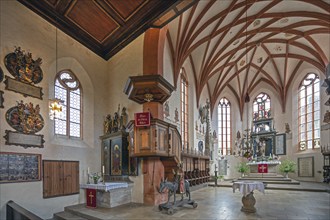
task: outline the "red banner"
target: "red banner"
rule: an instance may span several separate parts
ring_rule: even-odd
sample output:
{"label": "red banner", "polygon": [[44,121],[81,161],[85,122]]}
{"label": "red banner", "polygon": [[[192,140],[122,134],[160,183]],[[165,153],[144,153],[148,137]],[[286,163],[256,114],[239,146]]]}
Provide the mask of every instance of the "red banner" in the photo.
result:
{"label": "red banner", "polygon": [[268,173],[268,164],[258,164],[258,173]]}
{"label": "red banner", "polygon": [[146,126],[150,126],[150,112],[143,112],[141,113],[135,113],[135,126],[138,127]]}
{"label": "red banner", "polygon": [[86,206],[89,207],[96,208],[96,189],[86,189]]}

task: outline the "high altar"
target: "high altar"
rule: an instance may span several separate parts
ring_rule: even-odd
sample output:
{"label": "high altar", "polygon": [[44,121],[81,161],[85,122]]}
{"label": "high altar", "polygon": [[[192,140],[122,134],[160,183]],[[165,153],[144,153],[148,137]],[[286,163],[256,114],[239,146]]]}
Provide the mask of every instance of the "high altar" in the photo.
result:
{"label": "high altar", "polygon": [[277,160],[273,160],[269,161],[265,161],[253,162],[248,162],[247,165],[249,165],[250,169],[250,173],[252,174],[257,173],[268,173],[269,175],[274,174],[272,175],[276,175],[277,171],[277,165],[281,164],[281,162]]}

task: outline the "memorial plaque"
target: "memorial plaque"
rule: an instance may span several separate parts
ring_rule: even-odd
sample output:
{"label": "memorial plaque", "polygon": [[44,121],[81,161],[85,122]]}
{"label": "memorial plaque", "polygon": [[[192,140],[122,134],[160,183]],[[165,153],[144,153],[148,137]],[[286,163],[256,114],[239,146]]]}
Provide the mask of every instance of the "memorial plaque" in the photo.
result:
{"label": "memorial plaque", "polygon": [[306,157],[302,158],[298,158],[298,176],[301,177],[314,177],[314,157]]}
{"label": "memorial plaque", "polygon": [[275,155],[285,155],[286,153],[286,134],[277,134],[275,138]]}
{"label": "memorial plaque", "polygon": [[5,89],[8,90],[23,94],[24,97],[29,96],[41,99],[42,101],[42,95],[43,95],[41,87],[39,87],[26,83],[16,80],[7,76],[5,76],[5,81],[4,81],[6,86]]}
{"label": "memorial plaque", "polygon": [[44,142],[43,135],[30,134],[26,134],[12,131],[6,130],[6,134],[4,137],[6,140],[5,144],[8,145],[17,145],[25,147],[23,148],[32,147],[36,147],[43,148],[44,146]]}
{"label": "memorial plaque", "polygon": [[218,163],[219,169],[219,175],[227,175],[227,173],[228,161],[225,159],[221,160],[219,160],[219,165]]}
{"label": "memorial plaque", "polygon": [[39,154],[15,153],[5,152],[0,152],[0,183],[18,182],[37,181],[41,181],[41,173],[40,169],[41,155]]}

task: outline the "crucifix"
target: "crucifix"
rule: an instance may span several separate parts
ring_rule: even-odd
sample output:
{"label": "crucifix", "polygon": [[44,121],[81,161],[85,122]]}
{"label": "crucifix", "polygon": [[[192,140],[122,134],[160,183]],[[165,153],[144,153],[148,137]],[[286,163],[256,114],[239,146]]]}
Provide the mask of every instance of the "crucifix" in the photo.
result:
{"label": "crucifix", "polygon": [[263,174],[266,168],[267,170],[267,167],[263,165],[261,165],[260,168],[262,171]]}
{"label": "crucifix", "polygon": [[93,198],[94,196],[92,192],[90,192],[89,196],[90,200],[90,204],[93,204]]}

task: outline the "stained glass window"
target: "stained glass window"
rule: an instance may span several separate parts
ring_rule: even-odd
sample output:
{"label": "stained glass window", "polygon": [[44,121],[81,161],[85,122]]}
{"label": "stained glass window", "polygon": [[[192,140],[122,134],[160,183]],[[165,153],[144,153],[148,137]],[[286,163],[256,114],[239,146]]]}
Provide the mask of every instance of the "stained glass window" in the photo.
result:
{"label": "stained glass window", "polygon": [[183,149],[188,150],[188,83],[187,79],[183,73],[181,75],[181,131],[182,145]]}
{"label": "stained glass window", "polygon": [[225,98],[223,98],[219,101],[218,108],[218,144],[219,148],[218,150],[219,156],[224,155],[230,155],[232,150],[231,141],[231,105],[229,101]]}
{"label": "stained glass window", "polygon": [[258,120],[271,117],[271,113],[270,109],[271,103],[270,97],[265,93],[260,93],[255,99],[253,103],[253,118],[254,120]]}
{"label": "stained glass window", "polygon": [[300,84],[298,98],[298,119],[299,127],[298,125],[299,139],[299,150],[303,151],[304,150],[309,149],[320,148],[320,94],[319,89],[320,91],[320,86],[319,77],[313,73],[309,73]]}
{"label": "stained glass window", "polygon": [[63,102],[62,114],[54,119],[55,123],[55,134],[57,134],[72,137],[76,137],[81,138],[81,114],[82,116],[81,107],[81,87],[79,81],[76,77],[70,70],[65,70],[60,72],[56,75],[55,82],[55,98],[62,100]]}

